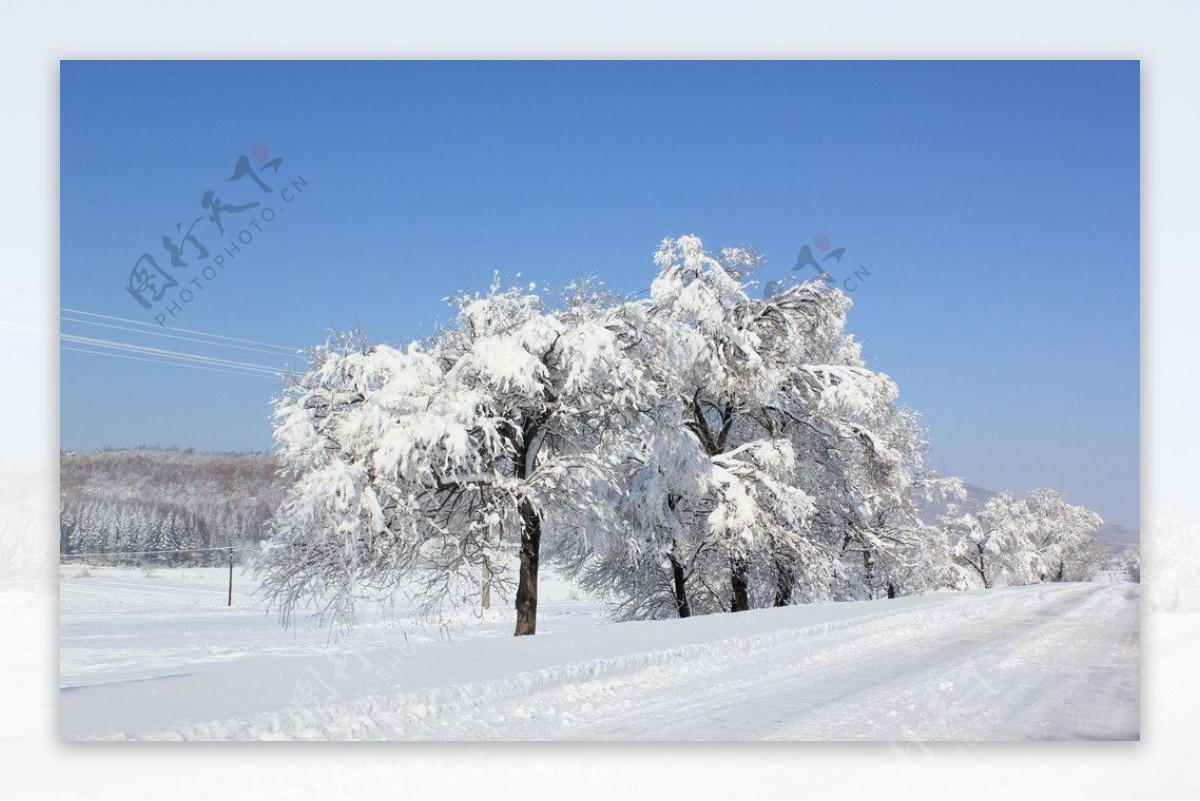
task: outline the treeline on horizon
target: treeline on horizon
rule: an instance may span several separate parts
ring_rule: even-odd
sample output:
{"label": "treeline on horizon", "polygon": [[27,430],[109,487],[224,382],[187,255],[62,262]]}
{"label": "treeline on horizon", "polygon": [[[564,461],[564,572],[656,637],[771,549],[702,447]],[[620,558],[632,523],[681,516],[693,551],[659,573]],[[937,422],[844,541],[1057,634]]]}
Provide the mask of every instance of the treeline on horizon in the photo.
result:
{"label": "treeline on horizon", "polygon": [[[236,547],[240,561],[267,536],[266,525],[282,499],[284,487],[277,477],[279,462],[272,454],[259,452],[203,452],[192,449],[142,447],[131,449],[109,448],[87,452],[67,451],[60,452],[60,555],[64,558],[76,557],[113,564],[205,565],[225,561],[225,554],[200,549]],[[99,558],[82,554],[105,554]]]}

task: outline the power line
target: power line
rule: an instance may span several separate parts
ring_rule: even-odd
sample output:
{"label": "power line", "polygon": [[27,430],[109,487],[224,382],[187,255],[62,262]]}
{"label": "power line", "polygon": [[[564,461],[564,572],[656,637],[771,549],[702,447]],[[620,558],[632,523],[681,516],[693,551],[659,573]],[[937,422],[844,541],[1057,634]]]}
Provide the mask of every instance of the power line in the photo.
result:
{"label": "power line", "polygon": [[224,547],[206,547],[175,549],[163,549],[144,551],[83,552],[71,553],[60,553],[60,564],[63,557],[69,558],[75,556],[87,557],[96,556],[123,556],[210,552],[220,552],[228,555],[228,577],[227,606],[233,606],[234,556],[235,551],[255,553],[261,553],[260,550],[242,547],[236,547],[231,544]]}
{"label": "power line", "polygon": [[[280,355],[293,355],[303,352],[303,349],[267,342],[171,326],[172,331],[227,341],[241,343],[275,349],[281,351]],[[146,333],[161,333],[161,326],[132,318],[103,314],[67,307],[58,306],[60,314],[66,313],[131,324],[149,329]],[[17,298],[51,307],[57,306],[53,301],[15,293],[0,291],[0,295]],[[36,308],[27,303],[23,304],[7,303],[6,305],[22,306],[26,308]],[[219,346],[219,342],[212,345]]]}
{"label": "power line", "polygon": [[59,336],[64,340],[80,344],[138,353],[161,356],[237,368],[264,372],[268,374],[281,374],[282,370],[267,366],[227,359],[153,347],[64,333]]}
{"label": "power line", "polygon": [[0,321],[0,328],[26,333],[32,333],[50,336],[57,336],[58,332],[52,329],[18,323],[4,321]]}
{"label": "power line", "polygon": [[[183,333],[188,333],[211,338],[262,346],[278,349],[282,355],[294,355],[303,351],[300,349],[270,343],[189,329],[172,327],[171,330]],[[62,307],[60,311],[75,314],[79,314],[98,318],[131,323],[147,327],[152,331],[158,332],[151,324],[127,318],[84,311],[70,308]]]}
{"label": "power line", "polygon": [[[104,339],[51,331],[43,328],[14,323],[0,323],[0,328],[20,333],[54,337],[58,336],[63,341],[120,351],[162,357],[169,359],[205,364],[270,375],[280,375],[286,371],[274,367],[229,359],[224,357],[216,357]],[[88,353],[95,353],[95,351],[78,351]],[[66,348],[75,351],[80,349]]]}
{"label": "power line", "polygon": [[[168,358],[157,358],[72,347],[68,345],[59,345],[60,350],[90,355],[96,355],[144,362],[152,364],[218,372],[251,377],[275,378],[275,376],[262,372],[202,365],[180,360],[172,360]],[[52,332],[33,329],[26,331],[14,327],[0,324],[0,331],[7,328],[11,333],[7,336],[0,335],[0,341],[24,344],[40,344],[51,345],[51,342],[38,343],[35,339],[26,338],[36,334],[51,336]]]}
{"label": "power line", "polygon": [[[176,350],[112,339],[107,339],[17,323],[0,322],[0,328],[21,334],[57,338],[61,350],[89,355],[99,355],[154,364],[212,371],[238,375],[276,377],[286,374],[286,369],[219,356],[212,356],[185,350]],[[197,337],[183,336],[158,329],[151,324],[128,318],[60,307],[61,324],[87,325],[167,338],[214,348],[228,348],[274,356],[298,356],[302,351],[277,344],[188,329],[169,329],[173,332],[191,333]],[[37,310],[37,306],[28,302],[53,306],[52,302],[15,293],[0,291],[0,295],[23,300],[19,303],[0,297],[0,305]],[[112,320],[141,328],[107,323],[99,320]],[[80,315],[96,319],[78,319],[72,315]],[[87,347],[69,347],[68,342]]]}
{"label": "power line", "polygon": [[248,346],[213,342],[198,338],[184,336],[153,330],[141,330],[136,328],[89,320],[79,320],[68,317],[64,315],[60,317],[64,323],[71,323],[132,332],[138,334],[157,336],[206,345],[213,347],[221,347],[261,353],[278,356],[283,355],[275,351]]}
{"label": "power line", "polygon": [[209,547],[132,551],[81,552],[61,552],[59,557],[90,556],[120,556],[204,552],[218,552],[227,553],[231,550],[235,551],[255,553],[261,553],[262,550],[237,546],[219,546],[215,547]]}
{"label": "power line", "polygon": [[63,345],[60,349],[79,353],[146,362],[154,364],[192,369],[205,370],[249,377],[272,378],[274,376],[264,373],[238,370],[215,367],[210,367],[202,365],[136,356],[103,351],[94,351],[71,347]]}

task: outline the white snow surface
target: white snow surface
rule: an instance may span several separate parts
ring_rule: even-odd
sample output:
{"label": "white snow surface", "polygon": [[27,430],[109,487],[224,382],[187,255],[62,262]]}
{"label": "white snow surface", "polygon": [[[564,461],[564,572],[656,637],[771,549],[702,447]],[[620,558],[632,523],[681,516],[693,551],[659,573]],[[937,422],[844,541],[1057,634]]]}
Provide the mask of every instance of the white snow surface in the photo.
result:
{"label": "white snow surface", "polygon": [[226,577],[220,569],[61,568],[60,734],[64,739],[473,740],[888,740],[906,744],[946,740],[1139,739],[1139,586],[1108,578],[1089,584],[1050,584],[862,602],[817,604],[656,622],[606,623],[605,608],[549,574],[543,583],[537,636],[511,638],[512,612],[502,598],[488,613],[447,612],[438,620],[417,620],[398,610],[372,609],[355,631],[331,641],[329,630],[312,625],[286,631],[253,599],[253,579],[237,573],[233,607],[225,607]]}

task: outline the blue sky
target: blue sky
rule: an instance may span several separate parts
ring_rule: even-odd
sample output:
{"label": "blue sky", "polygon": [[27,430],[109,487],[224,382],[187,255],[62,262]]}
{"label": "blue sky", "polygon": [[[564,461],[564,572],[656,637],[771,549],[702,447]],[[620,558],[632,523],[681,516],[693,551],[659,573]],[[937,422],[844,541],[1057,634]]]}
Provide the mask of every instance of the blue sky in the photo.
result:
{"label": "blue sky", "polygon": [[[891,374],[930,430],[933,466],[995,490],[1054,486],[1120,524],[1137,526],[1139,473],[1139,64],[1128,62],[63,62],[61,69],[61,304],[68,308],[152,323],[161,306],[145,311],[125,288],[133,263],[146,251],[170,274],[204,285],[171,321],[172,326],[301,348],[323,340],[328,329],[363,325],[377,340],[402,341],[425,334],[448,313],[441,299],[462,288],[483,289],[493,272],[554,285],[591,272],[621,292],[647,288],[654,275],[651,255],[662,237],[695,232],[709,245],[752,244],[769,258],[762,278],[781,277],[818,233],[847,250],[836,277],[866,268],[854,288],[850,327],[863,341],[870,366]],[[68,449],[157,445],[233,450],[269,449],[272,380],[63,351],[61,359],[61,446]],[[214,259],[264,206],[279,210],[210,282],[186,247],[187,267],[171,268],[160,237],[205,214],[193,231]],[[288,359],[64,322],[63,332],[278,365]],[[224,213],[222,238],[200,204],[209,188],[230,206],[260,201],[254,211]],[[270,196],[247,179],[227,181],[242,155],[254,169],[281,157],[278,172],[260,172]]]}

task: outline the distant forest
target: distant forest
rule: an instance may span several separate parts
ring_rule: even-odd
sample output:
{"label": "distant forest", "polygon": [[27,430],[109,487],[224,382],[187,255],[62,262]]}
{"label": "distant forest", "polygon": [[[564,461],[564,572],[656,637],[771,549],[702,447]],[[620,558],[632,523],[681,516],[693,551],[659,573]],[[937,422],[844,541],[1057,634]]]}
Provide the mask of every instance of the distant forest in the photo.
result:
{"label": "distant forest", "polygon": [[[167,551],[232,546],[255,550],[267,534],[266,525],[282,499],[284,485],[277,476],[278,460],[268,453],[207,453],[190,450],[141,448],[87,452],[60,452],[60,552],[62,556],[102,553],[104,558],[86,557],[89,561],[108,563],[203,565],[225,561],[226,554],[200,551],[135,556],[118,554],[137,551]],[[242,562],[249,554],[241,550],[236,557]]]}

